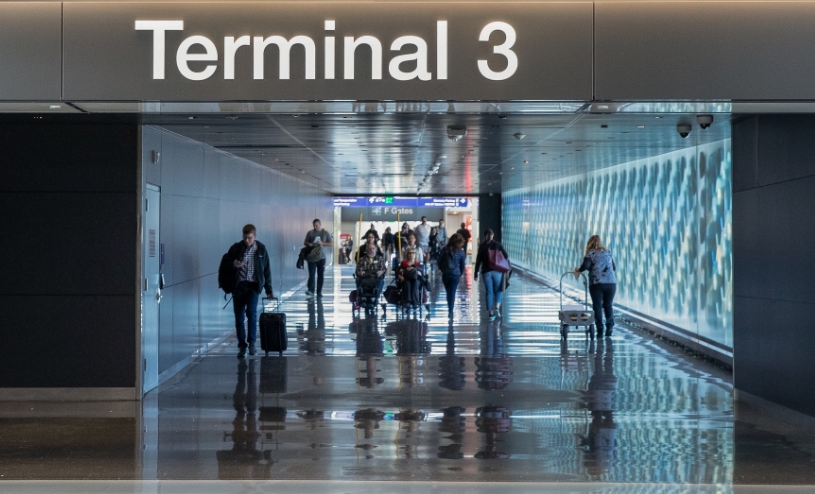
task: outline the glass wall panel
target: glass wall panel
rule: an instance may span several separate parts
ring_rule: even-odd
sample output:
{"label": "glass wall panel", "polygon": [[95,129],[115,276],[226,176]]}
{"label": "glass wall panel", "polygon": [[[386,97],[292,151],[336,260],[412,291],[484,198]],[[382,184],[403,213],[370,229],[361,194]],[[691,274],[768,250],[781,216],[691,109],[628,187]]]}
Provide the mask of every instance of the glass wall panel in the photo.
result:
{"label": "glass wall panel", "polygon": [[581,263],[586,242],[591,234],[599,234],[613,253],[617,266],[618,290],[615,302],[710,339],[732,348],[731,140],[726,139],[559,180],[503,193],[503,240],[513,262],[538,274],[555,280]]}

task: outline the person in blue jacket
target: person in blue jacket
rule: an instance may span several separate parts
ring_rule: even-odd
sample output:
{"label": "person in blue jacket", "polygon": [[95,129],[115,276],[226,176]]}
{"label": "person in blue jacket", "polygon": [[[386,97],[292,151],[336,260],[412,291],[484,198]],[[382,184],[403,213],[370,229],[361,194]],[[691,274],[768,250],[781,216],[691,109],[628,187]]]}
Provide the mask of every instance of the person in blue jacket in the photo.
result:
{"label": "person in blue jacket", "polygon": [[465,262],[466,254],[464,250],[466,243],[464,239],[459,233],[452,235],[442,251],[440,257],[440,269],[442,272],[442,281],[446,291],[448,308],[448,318],[452,322],[453,318],[455,298],[456,292],[462,275],[465,271]]}

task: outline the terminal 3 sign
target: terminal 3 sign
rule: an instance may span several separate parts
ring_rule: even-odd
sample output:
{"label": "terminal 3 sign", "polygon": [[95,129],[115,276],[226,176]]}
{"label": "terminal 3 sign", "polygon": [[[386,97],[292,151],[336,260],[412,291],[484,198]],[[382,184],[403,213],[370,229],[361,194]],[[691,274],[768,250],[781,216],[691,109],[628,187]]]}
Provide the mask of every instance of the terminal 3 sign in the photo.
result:
{"label": "terminal 3 sign", "polygon": [[586,100],[592,97],[592,3],[423,4],[391,3],[234,3],[220,4],[198,3],[64,3],[64,98],[70,100],[203,101],[292,100]]}

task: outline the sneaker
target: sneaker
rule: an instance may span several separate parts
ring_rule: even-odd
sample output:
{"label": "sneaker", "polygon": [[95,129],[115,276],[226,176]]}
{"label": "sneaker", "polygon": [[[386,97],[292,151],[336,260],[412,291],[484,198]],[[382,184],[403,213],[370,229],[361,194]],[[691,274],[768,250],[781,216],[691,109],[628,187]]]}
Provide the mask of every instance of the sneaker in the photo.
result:
{"label": "sneaker", "polygon": [[306,291],[305,296],[308,298],[310,298],[314,296],[316,294],[312,293],[314,292]]}
{"label": "sneaker", "polygon": [[322,298],[323,296],[323,294],[321,293],[319,293],[317,294],[316,295],[317,298]]}
{"label": "sneaker", "polygon": [[491,320],[495,320],[497,316],[496,315],[495,311],[490,311],[489,314],[489,319]]}
{"label": "sneaker", "polygon": [[254,344],[250,344],[248,348],[248,354],[252,356],[257,354],[256,349],[256,348]]}
{"label": "sneaker", "polygon": [[237,358],[242,359],[246,358],[246,348],[240,348],[238,353]]}
{"label": "sneaker", "polygon": [[493,313],[495,317],[501,317],[501,313],[500,308],[498,305],[494,310]]}

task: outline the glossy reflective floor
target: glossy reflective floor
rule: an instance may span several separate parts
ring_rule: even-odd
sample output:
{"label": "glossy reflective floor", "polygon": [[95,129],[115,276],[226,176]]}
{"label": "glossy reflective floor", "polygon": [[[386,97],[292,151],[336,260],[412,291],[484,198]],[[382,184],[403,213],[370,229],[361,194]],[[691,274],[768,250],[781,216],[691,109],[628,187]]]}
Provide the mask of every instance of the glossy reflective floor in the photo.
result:
{"label": "glossy reflective floor", "polygon": [[[328,270],[324,298],[307,302],[301,290],[282,303],[290,331],[290,348],[283,358],[258,356],[239,361],[234,339],[230,339],[146,396],[144,403],[0,404],[0,492],[451,492],[541,492],[767,492],[767,484],[799,486],[793,492],[807,492],[815,482],[815,436],[734,404],[730,373],[640,333],[619,326],[611,338],[591,340],[578,331],[562,342],[557,321],[558,294],[530,280],[515,276],[505,297],[503,318],[490,322],[483,308],[483,287],[472,283],[471,273],[462,281],[454,322],[448,325],[443,289],[435,279],[428,312],[399,317],[391,307],[373,317],[354,319],[348,297],[354,283],[347,265]],[[98,480],[102,482],[42,482],[49,479]],[[246,481],[239,483],[200,482],[219,479]],[[141,482],[103,482],[116,479],[145,480]]]}

